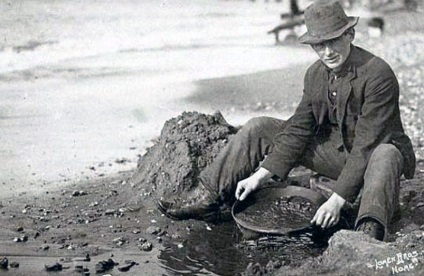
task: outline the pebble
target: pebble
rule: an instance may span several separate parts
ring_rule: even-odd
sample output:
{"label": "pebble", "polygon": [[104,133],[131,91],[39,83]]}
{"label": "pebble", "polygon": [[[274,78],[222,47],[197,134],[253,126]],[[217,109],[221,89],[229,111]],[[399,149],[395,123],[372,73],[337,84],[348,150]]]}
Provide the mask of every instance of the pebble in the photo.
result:
{"label": "pebble", "polygon": [[9,264],[8,258],[6,257],[5,257],[1,259],[0,262],[0,268],[5,269],[7,269]]}
{"label": "pebble", "polygon": [[117,265],[110,257],[109,259],[105,261],[101,261],[99,262],[95,265],[95,269],[96,273],[102,273],[108,270],[113,269],[114,266]]}
{"label": "pebble", "polygon": [[114,215],[116,212],[116,210],[114,209],[108,209],[105,211],[105,215]]}
{"label": "pebble", "polygon": [[85,268],[81,265],[75,265],[75,266],[74,270],[79,273],[82,273],[84,269]]}
{"label": "pebble", "polygon": [[91,203],[90,202],[89,207],[94,207],[99,205],[100,204],[96,201]]}
{"label": "pebble", "polygon": [[118,267],[118,270],[122,272],[126,272],[130,270],[134,265],[138,265],[139,264],[131,260],[125,260],[125,264],[122,265]]}
{"label": "pebble", "polygon": [[135,229],[131,232],[134,234],[139,234],[141,231],[139,229]]}
{"label": "pebble", "polygon": [[123,245],[127,241],[126,238],[122,237],[119,237],[113,240],[113,242],[119,246]]}
{"label": "pebble", "polygon": [[48,271],[62,271],[63,267],[62,264],[55,262],[57,263],[51,264],[45,264],[45,270]]}
{"label": "pebble", "polygon": [[49,245],[45,244],[44,243],[41,247],[42,250],[46,251],[50,249]]}
{"label": "pebble", "polygon": [[21,232],[25,229],[21,226],[17,228],[16,230],[17,232]]}
{"label": "pebble", "polygon": [[88,193],[84,191],[73,191],[72,195],[70,196],[74,197],[87,195]]}
{"label": "pebble", "polygon": [[15,261],[12,262],[8,265],[12,268],[17,268],[21,265],[17,262]]}
{"label": "pebble", "polygon": [[155,235],[159,233],[160,231],[161,233],[161,228],[155,226],[151,226],[146,229],[146,233],[153,235]]}
{"label": "pebble", "polygon": [[140,250],[147,252],[151,251],[153,247],[153,245],[152,244],[148,242],[144,242],[144,243],[140,245]]}

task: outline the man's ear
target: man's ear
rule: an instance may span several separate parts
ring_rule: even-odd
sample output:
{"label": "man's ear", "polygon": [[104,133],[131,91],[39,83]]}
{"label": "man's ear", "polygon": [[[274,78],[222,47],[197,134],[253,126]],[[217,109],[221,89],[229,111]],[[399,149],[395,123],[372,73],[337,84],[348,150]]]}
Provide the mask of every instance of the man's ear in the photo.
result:
{"label": "man's ear", "polygon": [[353,28],[351,28],[347,30],[346,34],[348,37],[351,43],[354,39],[355,37],[355,29]]}

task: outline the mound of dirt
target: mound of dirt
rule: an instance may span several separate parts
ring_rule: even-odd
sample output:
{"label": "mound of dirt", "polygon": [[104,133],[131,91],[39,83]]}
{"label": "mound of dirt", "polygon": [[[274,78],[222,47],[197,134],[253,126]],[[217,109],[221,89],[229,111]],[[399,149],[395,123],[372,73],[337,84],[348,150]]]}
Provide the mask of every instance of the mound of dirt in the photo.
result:
{"label": "mound of dirt", "polygon": [[169,196],[173,194],[182,194],[197,184],[197,178],[200,172],[216,157],[219,152],[227,143],[229,138],[238,131],[237,129],[227,123],[221,113],[217,112],[212,115],[207,115],[196,112],[184,112],[180,116],[171,119],[166,122],[157,141],[154,144],[139,160],[136,171],[130,180],[133,186],[145,194],[159,196]]}

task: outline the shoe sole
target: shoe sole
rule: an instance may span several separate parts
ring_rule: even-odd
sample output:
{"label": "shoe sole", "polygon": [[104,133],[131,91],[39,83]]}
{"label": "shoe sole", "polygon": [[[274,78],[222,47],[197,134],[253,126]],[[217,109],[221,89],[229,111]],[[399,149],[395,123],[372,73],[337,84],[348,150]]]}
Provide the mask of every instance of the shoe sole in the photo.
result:
{"label": "shoe sole", "polygon": [[180,221],[185,220],[191,219],[204,221],[207,222],[211,222],[228,221],[232,219],[231,212],[225,211],[229,208],[226,208],[222,210],[221,209],[215,212],[211,212],[201,216],[194,216],[187,218],[182,218],[174,216],[168,213],[166,208],[162,206],[162,205],[159,200],[157,203],[157,208],[167,217],[171,219]]}

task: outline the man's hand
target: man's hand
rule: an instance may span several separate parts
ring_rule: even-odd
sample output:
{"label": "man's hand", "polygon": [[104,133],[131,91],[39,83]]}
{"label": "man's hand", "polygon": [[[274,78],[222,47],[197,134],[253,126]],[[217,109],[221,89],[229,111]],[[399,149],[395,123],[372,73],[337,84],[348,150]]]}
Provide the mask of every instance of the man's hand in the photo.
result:
{"label": "man's hand", "polygon": [[235,195],[236,199],[242,201],[252,192],[258,188],[261,184],[266,182],[267,181],[272,177],[272,173],[267,170],[263,168],[261,168],[249,177],[239,182],[238,182]]}
{"label": "man's hand", "polygon": [[337,194],[333,193],[329,199],[325,203],[320,206],[311,222],[311,223],[323,227],[321,228],[326,228],[334,226],[339,222],[341,210],[344,204],[345,204],[345,200]]}

